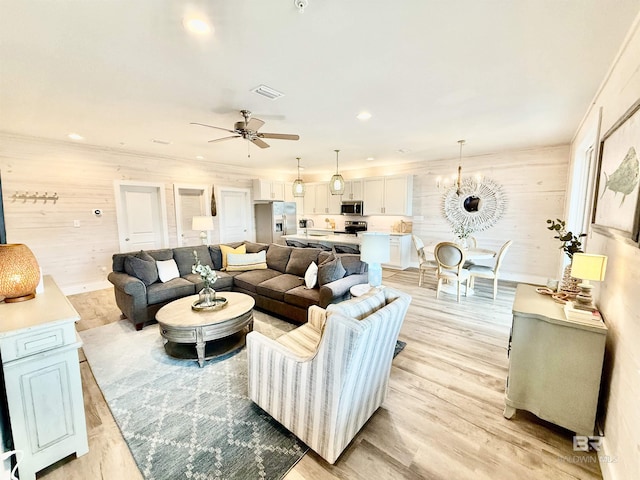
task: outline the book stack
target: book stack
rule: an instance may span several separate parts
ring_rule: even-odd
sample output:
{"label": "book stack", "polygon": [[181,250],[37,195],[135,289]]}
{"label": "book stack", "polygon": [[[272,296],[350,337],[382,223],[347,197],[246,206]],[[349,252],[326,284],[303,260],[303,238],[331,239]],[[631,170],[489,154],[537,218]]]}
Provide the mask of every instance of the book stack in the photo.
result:
{"label": "book stack", "polygon": [[603,321],[599,311],[597,310],[591,311],[590,309],[586,310],[583,308],[577,308],[574,302],[569,301],[565,304],[564,309],[565,315],[568,320],[582,323],[591,324],[599,324]]}

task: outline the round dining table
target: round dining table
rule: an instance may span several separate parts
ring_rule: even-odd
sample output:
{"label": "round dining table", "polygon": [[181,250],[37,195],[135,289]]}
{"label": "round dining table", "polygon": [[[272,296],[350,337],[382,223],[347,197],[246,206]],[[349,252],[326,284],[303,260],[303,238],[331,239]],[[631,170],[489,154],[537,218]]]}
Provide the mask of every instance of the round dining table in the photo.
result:
{"label": "round dining table", "polygon": [[[486,260],[494,258],[498,252],[489,249],[481,248],[463,248],[465,255],[465,261],[474,260]],[[445,280],[442,285],[440,291],[448,294],[457,295],[457,287],[456,285]],[[424,250],[427,253],[433,254],[436,246],[426,246]],[[474,294],[473,289],[467,286],[467,296],[470,296]],[[461,291],[464,293],[464,286]]]}

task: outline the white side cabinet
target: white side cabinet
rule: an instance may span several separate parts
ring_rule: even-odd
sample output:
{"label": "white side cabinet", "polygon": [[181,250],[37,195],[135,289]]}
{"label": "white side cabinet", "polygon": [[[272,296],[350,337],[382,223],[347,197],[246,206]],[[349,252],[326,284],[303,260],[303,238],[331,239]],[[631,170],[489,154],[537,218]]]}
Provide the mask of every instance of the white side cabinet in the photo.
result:
{"label": "white side cabinet", "polygon": [[88,452],[88,444],[78,354],[81,343],[75,329],[75,322],[79,319],[79,315],[50,276],[44,276],[44,292],[37,295],[35,299],[17,303],[0,303],[0,348],[11,431],[15,450],[23,450],[24,456],[18,466],[19,480],[34,480],[36,472],[73,453],[79,456]]}
{"label": "white side cabinet", "polygon": [[513,310],[513,319],[509,349],[509,371],[507,381],[504,417],[511,418],[517,409],[526,410],[543,419],[566,428],[581,435],[593,435],[606,340],[607,328],[603,322],[582,323],[566,319],[563,307],[547,296],[538,294],[534,286],[521,284],[517,287]]}

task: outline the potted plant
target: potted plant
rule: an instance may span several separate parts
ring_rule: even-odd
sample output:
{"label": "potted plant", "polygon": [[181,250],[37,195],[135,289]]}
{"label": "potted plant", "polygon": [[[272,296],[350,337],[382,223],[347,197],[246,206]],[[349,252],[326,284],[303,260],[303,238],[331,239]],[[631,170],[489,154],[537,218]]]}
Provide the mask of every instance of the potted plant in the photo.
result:
{"label": "potted plant", "polygon": [[195,263],[192,267],[192,274],[199,274],[204,284],[204,288],[199,293],[199,305],[202,307],[208,307],[214,305],[215,301],[215,291],[212,287],[217,279],[217,274],[210,266],[201,264],[196,251],[193,251]]}
{"label": "potted plant", "polygon": [[[557,239],[561,242],[560,249],[564,250],[570,261],[575,253],[583,253],[581,238],[585,237],[586,233],[581,233],[576,235],[571,232],[566,230],[566,222],[560,219],[553,220],[547,219],[547,229],[558,233],[553,237]],[[580,291],[577,285],[579,280],[571,276],[571,263],[565,266],[563,278],[559,285],[559,290],[574,294]]]}
{"label": "potted plant", "polygon": [[469,247],[468,240],[469,236],[473,235],[474,229],[470,226],[465,224],[459,223],[460,224],[454,225],[453,232],[455,236],[459,239],[459,244],[465,249]]}

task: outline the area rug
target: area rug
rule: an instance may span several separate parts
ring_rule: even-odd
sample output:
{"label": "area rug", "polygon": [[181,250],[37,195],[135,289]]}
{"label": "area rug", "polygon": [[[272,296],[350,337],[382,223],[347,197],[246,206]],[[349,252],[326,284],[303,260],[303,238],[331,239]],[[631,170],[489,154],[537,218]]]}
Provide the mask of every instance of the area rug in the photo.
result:
{"label": "area rug", "polygon": [[128,320],[118,322],[81,332],[84,352],[99,386],[144,478],[150,480],[187,479],[281,479],[305,453],[307,447],[247,398],[247,362],[245,349],[223,360],[207,363],[201,369],[196,362],[174,360],[165,354],[157,325],[151,325],[136,333]]}

